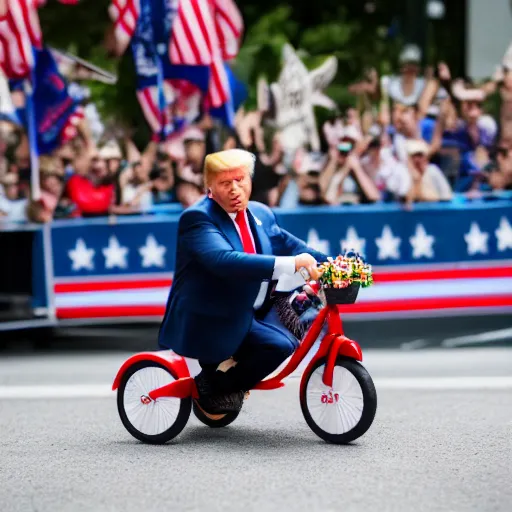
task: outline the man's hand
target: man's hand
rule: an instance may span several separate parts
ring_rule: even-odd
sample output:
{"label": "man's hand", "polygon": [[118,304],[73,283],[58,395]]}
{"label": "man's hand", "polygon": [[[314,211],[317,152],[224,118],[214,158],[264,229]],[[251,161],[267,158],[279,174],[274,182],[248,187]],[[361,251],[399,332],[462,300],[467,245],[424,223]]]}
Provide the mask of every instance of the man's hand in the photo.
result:
{"label": "man's hand", "polygon": [[302,254],[295,256],[295,267],[296,271],[303,267],[307,270],[312,280],[317,280],[321,276],[321,272],[317,269],[317,262],[314,257],[307,253],[302,253]]}

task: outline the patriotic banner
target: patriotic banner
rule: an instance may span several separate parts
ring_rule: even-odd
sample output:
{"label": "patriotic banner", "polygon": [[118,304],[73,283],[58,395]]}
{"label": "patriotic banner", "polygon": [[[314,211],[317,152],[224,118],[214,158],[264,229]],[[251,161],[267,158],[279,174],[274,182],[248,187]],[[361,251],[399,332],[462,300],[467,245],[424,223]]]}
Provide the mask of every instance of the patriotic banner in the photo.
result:
{"label": "patriotic banner", "polygon": [[[497,201],[491,204],[445,205],[421,205],[410,212],[403,211],[396,205],[349,210],[341,208],[300,208],[290,212],[276,210],[278,221],[282,226],[320,250],[334,255],[346,248],[353,248],[363,253],[374,268],[375,286],[362,290],[355,305],[342,306],[345,314],[382,316],[415,315],[433,312],[440,314],[467,314],[482,310],[490,312],[512,307],[512,205],[506,201]],[[175,265],[176,232],[179,214],[170,217],[119,219],[115,225],[109,225],[107,219],[63,221],[56,221],[51,226],[53,251],[54,301],[58,318],[162,317]]]}

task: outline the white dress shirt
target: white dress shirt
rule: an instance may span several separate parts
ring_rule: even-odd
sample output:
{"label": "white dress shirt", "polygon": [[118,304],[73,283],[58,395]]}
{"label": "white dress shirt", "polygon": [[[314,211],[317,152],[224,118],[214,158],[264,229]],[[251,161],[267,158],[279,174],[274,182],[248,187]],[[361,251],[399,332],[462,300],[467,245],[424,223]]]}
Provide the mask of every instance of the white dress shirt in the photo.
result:
{"label": "white dress shirt", "polygon": [[[272,280],[277,280],[284,276],[291,276],[296,274],[295,267],[295,256],[276,256],[274,269],[272,277]],[[263,304],[267,293],[269,282],[264,280],[261,284],[260,289],[254,304],[254,309],[259,309]],[[237,231],[241,238],[240,228],[236,222],[237,213],[229,213],[229,215],[235,225]],[[247,209],[244,213],[254,247],[256,248],[256,246],[254,238],[247,215]],[[301,276],[302,284],[306,283]],[[300,273],[296,273],[300,276]]]}

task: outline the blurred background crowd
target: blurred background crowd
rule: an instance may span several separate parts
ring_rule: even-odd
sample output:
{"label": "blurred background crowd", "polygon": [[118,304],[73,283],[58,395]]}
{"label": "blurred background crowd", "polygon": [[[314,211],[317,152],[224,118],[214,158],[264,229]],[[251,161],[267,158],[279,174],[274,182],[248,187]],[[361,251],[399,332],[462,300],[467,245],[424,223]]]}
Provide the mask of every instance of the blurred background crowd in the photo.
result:
{"label": "blurred background crowd", "polygon": [[[497,62],[494,75],[477,83],[466,77],[457,77],[444,61],[426,63],[425,48],[409,43],[397,47],[394,70],[379,73],[376,68],[363,66],[354,74],[360,78],[349,82],[341,78],[346,91],[343,101],[334,101],[337,107],[316,117],[321,147],[314,148],[305,143],[291,151],[283,145],[281,129],[271,122],[271,112],[249,104],[239,106],[231,126],[221,123],[205,111],[170,137],[159,137],[110,116],[108,126],[97,133],[92,115],[81,115],[75,120],[73,135],[64,139],[48,154],[38,155],[40,192],[38,200],[31,197],[31,160],[29,138],[24,127],[5,117],[0,121],[0,215],[4,220],[42,222],[65,218],[136,214],[153,211],[158,207],[179,209],[191,205],[205,195],[202,172],[206,153],[234,147],[247,149],[256,155],[252,199],[283,208],[313,205],[353,205],[394,201],[406,207],[416,202],[453,201],[454,197],[477,198],[489,193],[512,190],[512,48],[504,49],[502,62]],[[498,98],[497,108],[487,110],[489,97]],[[82,103],[94,107],[94,97]],[[15,104],[16,90],[7,91],[11,95]]]}

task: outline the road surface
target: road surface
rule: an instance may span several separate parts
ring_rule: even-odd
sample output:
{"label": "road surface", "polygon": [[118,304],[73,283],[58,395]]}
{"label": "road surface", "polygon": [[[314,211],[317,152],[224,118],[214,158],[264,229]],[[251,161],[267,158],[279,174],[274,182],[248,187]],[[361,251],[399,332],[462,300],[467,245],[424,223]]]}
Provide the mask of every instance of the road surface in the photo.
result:
{"label": "road surface", "polygon": [[236,422],[225,429],[208,429],[192,417],[179,438],[164,446],[146,446],[131,438],[120,422],[110,384],[127,352],[53,351],[43,354],[5,352],[0,361],[0,510],[7,512],[92,512],[133,511],[312,512],[389,511],[476,512],[509,511],[512,500],[512,347],[476,347],[417,350],[365,350],[365,365],[375,379],[379,401],[376,419],[370,430],[351,446],[335,446],[324,443],[309,430],[301,414],[298,398],[299,373],[289,378],[285,388],[270,392],[253,392]]}

